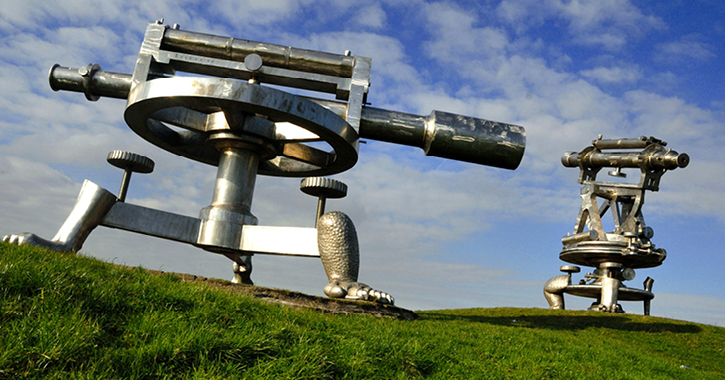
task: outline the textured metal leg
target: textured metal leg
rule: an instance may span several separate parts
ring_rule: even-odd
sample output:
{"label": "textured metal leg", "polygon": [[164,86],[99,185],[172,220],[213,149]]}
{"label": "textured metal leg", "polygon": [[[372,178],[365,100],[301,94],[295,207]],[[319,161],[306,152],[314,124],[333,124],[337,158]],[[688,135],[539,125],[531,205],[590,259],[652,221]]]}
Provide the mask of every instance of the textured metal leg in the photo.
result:
{"label": "textured metal leg", "polygon": [[30,233],[23,233],[5,236],[2,240],[11,243],[32,245],[60,251],[77,252],[93,229],[99,225],[117,200],[116,195],[91,182],[86,179],[72,211],[53,239],[49,241]]}
{"label": "textured metal leg", "polygon": [[332,298],[341,298],[371,300],[383,303],[394,303],[393,297],[386,293],[371,288],[365,284],[357,282],[359,269],[359,250],[357,237],[353,222],[345,213],[334,211],[322,215],[318,221],[318,245],[320,256],[328,278],[330,282],[324,289],[325,294]]}
{"label": "textured metal leg", "polygon": [[621,285],[621,281],[615,278],[607,277],[603,277],[601,280],[602,284],[602,288],[600,308],[604,311],[614,313],[619,312],[623,312],[620,305],[617,303],[618,299],[618,290]]}
{"label": "textured metal leg", "polygon": [[231,283],[239,284],[254,285],[254,284],[251,278],[252,266],[252,257],[247,255],[233,254],[226,254],[224,255],[233,261],[233,271],[234,275]]}
{"label": "textured metal leg", "polygon": [[[651,293],[652,289],[654,281],[651,277],[647,277],[643,283],[644,289],[646,291]],[[642,302],[644,302],[644,315],[650,315],[650,309],[651,301],[650,299],[646,299]]]}
{"label": "textured metal leg", "polygon": [[571,275],[559,275],[550,279],[545,283],[544,292],[545,297],[550,306],[550,309],[559,310],[565,310],[564,291],[570,283]]}

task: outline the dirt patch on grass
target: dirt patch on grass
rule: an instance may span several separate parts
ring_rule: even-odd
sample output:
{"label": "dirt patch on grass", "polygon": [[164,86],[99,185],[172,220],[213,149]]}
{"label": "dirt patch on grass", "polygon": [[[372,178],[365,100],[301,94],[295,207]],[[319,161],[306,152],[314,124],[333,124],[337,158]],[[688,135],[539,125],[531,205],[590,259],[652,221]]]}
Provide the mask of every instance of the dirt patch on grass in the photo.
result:
{"label": "dirt patch on grass", "polygon": [[168,274],[176,276],[187,282],[203,282],[212,286],[230,291],[242,293],[267,302],[281,304],[292,308],[313,310],[324,313],[337,314],[361,314],[405,320],[414,320],[419,317],[415,312],[395,306],[366,301],[340,300],[314,296],[292,291],[247,285],[234,284],[228,281],[187,274],[149,270],[152,274]]}

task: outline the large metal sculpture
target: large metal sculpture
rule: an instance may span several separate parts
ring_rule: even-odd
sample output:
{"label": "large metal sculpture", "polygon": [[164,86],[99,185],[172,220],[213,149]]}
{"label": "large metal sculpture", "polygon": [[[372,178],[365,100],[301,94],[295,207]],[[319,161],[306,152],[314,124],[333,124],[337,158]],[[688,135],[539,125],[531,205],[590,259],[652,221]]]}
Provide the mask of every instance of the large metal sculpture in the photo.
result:
{"label": "large metal sculpture", "polygon": [[[654,281],[649,276],[644,282],[644,289],[626,287],[622,282],[634,279],[635,269],[657,267],[666,259],[666,250],[656,247],[650,240],[654,235],[653,229],[645,224],[642,209],[646,190],[658,191],[661,177],[668,170],[686,167],[689,163],[689,155],[666,148],[667,143],[652,137],[632,139],[602,139],[601,135],[591,145],[579,153],[573,152],[565,153],[561,160],[565,167],[577,167],[581,170],[578,182],[584,185],[581,189],[582,204],[578,214],[573,232],[562,238],[563,247],[559,258],[568,263],[596,268],[577,284],[571,282],[572,273],[578,273],[581,269],[574,265],[564,265],[559,269],[567,274],[554,277],[547,281],[544,287],[544,293],[551,309],[565,309],[564,293],[597,299],[588,309],[615,313],[624,311],[618,301],[644,301],[644,315],[650,315],[650,301],[655,297],[651,291]],[[596,181],[597,173],[604,167],[615,168],[607,174],[624,179],[623,168],[637,168],[641,171],[638,183]],[[606,233],[601,219],[605,213],[611,210],[615,230]]]}
{"label": "large metal sculpture", "polygon": [[[358,281],[359,252],[356,233],[351,220],[341,212],[324,213],[325,199],[345,196],[347,188],[341,182],[323,177],[348,170],[357,163],[360,137],[421,148],[429,155],[514,170],[522,160],[526,135],[522,127],[436,111],[425,117],[366,106],[371,63],[371,58],[326,53],[179,30],[178,26],[168,27],[161,20],[149,25],[132,75],[102,71],[96,63],[76,69],[53,65],[49,77],[51,89],[82,92],[90,102],[103,97],[126,99],[125,121],[140,137],[174,154],[218,167],[211,205],[200,210],[198,219],[125,203],[131,172],[152,172],[152,160],[129,152],[111,151],[108,162],[126,171],[118,196],[86,180],[73,210],[52,241],[27,233],[5,236],[4,241],[42,246],[63,251],[78,251],[92,229],[100,225],[182,242],[225,255],[233,261],[234,283],[251,283],[251,254],[274,254],[320,257],[330,282],[323,290],[330,297],[372,300],[393,304],[393,298]],[[301,191],[320,198],[315,228],[258,226],[250,207],[257,174],[288,177],[310,177],[302,180]],[[277,88],[281,87],[335,95],[335,101],[292,94]]]}

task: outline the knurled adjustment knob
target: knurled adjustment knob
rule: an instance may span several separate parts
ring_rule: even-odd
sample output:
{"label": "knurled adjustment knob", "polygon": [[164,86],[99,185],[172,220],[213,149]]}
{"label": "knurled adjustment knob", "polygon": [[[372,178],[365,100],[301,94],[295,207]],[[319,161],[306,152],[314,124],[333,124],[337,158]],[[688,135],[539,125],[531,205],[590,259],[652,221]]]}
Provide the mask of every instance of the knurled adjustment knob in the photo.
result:
{"label": "knurled adjustment knob", "polygon": [[121,202],[125,200],[126,195],[130,181],[131,175],[133,172],[144,173],[144,174],[153,172],[154,167],[154,161],[147,157],[130,152],[118,150],[110,151],[107,157],[107,162],[116,167],[124,170],[124,174],[119,192],[118,198]]}
{"label": "knurled adjustment knob", "polygon": [[318,197],[318,205],[315,225],[322,214],[324,214],[326,199],[329,198],[333,199],[338,198],[344,198],[347,194],[347,185],[340,181],[334,179],[323,177],[307,177],[301,181],[300,190],[306,194],[313,196]]}
{"label": "knurled adjustment knob", "polygon": [[564,265],[560,267],[560,271],[563,272],[570,274],[574,273],[578,273],[580,272],[580,268],[578,266],[570,265]]}
{"label": "knurled adjustment knob", "polygon": [[114,150],[107,155],[107,162],[114,166],[124,170],[129,170],[133,172],[144,173],[151,173],[154,168],[154,162],[149,158],[141,155],[126,151]]}
{"label": "knurled adjustment knob", "polygon": [[301,181],[300,190],[306,194],[317,197],[322,197],[334,199],[335,198],[344,198],[347,194],[347,185],[340,181],[334,179],[323,177],[307,177]]}

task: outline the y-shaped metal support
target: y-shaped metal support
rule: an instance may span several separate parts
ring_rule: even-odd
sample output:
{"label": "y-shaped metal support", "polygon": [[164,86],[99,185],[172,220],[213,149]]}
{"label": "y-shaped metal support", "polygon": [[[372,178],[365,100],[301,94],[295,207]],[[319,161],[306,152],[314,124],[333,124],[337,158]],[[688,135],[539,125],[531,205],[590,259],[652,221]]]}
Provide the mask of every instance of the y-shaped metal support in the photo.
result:
{"label": "y-shaped metal support", "polygon": [[368,300],[394,304],[394,298],[388,294],[374,289],[365,284],[358,282],[359,264],[359,249],[357,236],[353,222],[346,214],[338,211],[332,211],[321,216],[317,222],[318,236],[318,245],[320,256],[328,278],[330,282],[324,289],[325,294],[332,298],[342,298]]}

